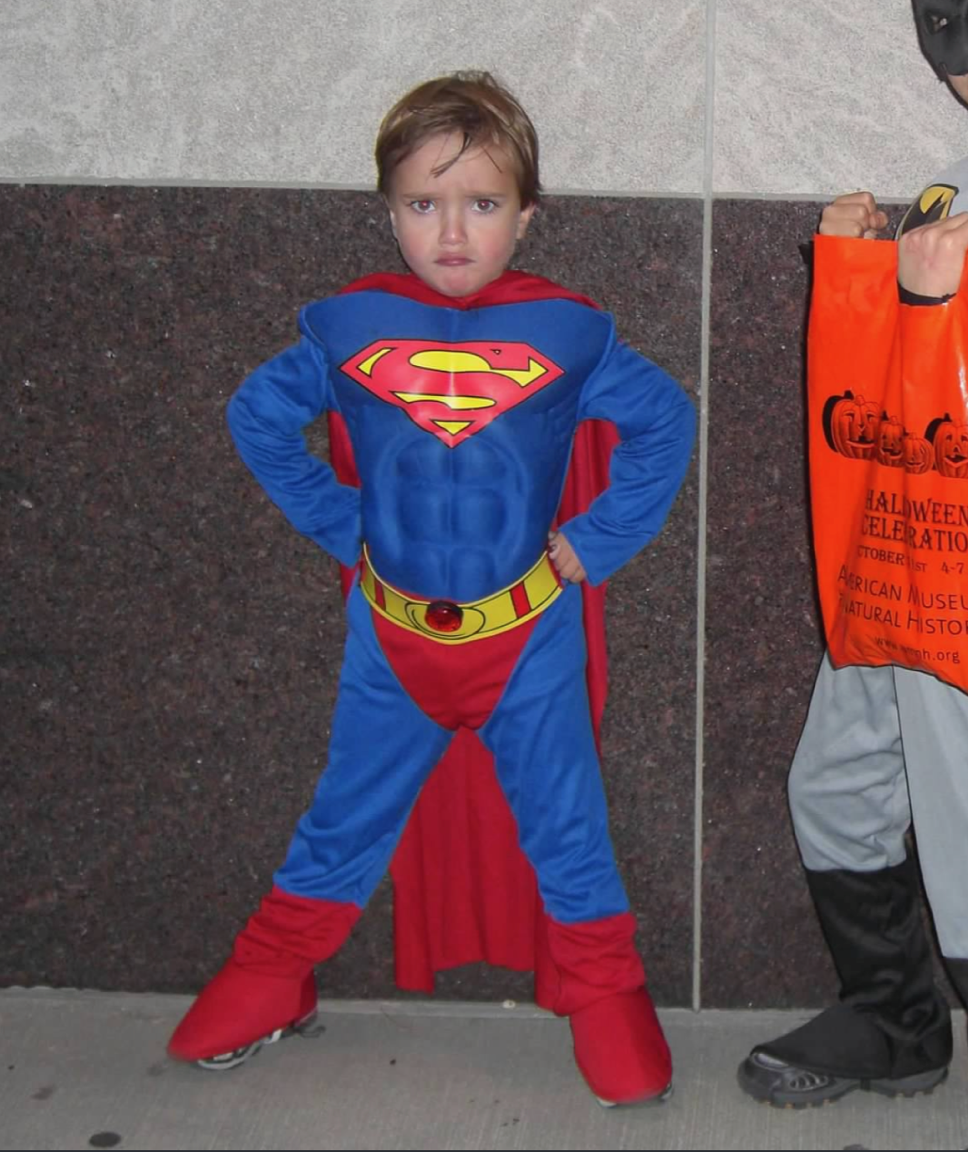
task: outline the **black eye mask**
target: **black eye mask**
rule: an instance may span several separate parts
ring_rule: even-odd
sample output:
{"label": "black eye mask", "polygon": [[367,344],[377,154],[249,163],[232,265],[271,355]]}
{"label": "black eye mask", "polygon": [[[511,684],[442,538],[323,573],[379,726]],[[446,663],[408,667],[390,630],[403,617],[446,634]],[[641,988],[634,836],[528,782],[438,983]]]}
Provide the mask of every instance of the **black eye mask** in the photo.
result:
{"label": "black eye mask", "polygon": [[942,80],[948,75],[968,75],[968,0],[914,0],[914,11],[921,48],[937,74]]}

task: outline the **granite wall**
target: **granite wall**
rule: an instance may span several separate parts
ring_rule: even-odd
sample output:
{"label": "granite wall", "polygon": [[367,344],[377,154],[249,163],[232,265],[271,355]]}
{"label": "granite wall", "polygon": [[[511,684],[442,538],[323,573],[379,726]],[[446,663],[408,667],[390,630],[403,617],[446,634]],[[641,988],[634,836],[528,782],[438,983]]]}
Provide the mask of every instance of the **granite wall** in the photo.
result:
{"label": "granite wall", "polygon": [[[785,779],[821,649],[812,582],[803,446],[803,339],[809,268],[803,252],[825,197],[863,184],[900,201],[950,159],[945,144],[963,123],[918,54],[907,4],[763,6],[748,0],[492,3],[434,10],[412,3],[184,0],[139,7],[116,0],[9,0],[0,13],[0,365],[1,732],[0,983],[190,991],[211,973],[272,874],[323,761],[344,628],[335,571],[312,545],[288,529],[236,459],[224,427],[224,402],[248,370],[292,340],[297,307],[372,269],[398,267],[367,154],[381,109],[418,78],[464,65],[494,68],[533,110],[542,138],[547,197],[517,263],[599,299],[630,342],[674,373],[694,396],[702,418],[695,462],[662,537],[613,581],[610,592],[611,693],[602,747],[616,846],[638,919],[653,991],[660,1004],[717,1007],[814,1005],[831,996],[835,981],[804,887],[786,811]],[[345,950],[321,972],[333,995],[392,996],[391,891],[384,883]],[[472,967],[439,979],[440,995],[474,998],[528,997],[528,978]]]}

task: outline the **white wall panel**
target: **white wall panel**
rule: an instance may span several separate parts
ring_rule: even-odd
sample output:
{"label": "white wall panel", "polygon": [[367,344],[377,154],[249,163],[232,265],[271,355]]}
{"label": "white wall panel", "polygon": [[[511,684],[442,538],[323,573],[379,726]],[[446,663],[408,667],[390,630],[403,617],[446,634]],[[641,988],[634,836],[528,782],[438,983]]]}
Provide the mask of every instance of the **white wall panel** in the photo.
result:
{"label": "white wall panel", "polygon": [[461,67],[488,67],[507,81],[530,110],[542,134],[544,182],[552,190],[698,193],[702,186],[706,8],[704,0],[616,0],[596,4],[583,0],[453,0],[447,4],[413,0],[0,0],[0,178],[32,180],[109,180],[304,183],[365,188],[375,182],[370,149],[381,114],[398,95],[422,79]]}
{"label": "white wall panel", "polygon": [[830,195],[865,187],[886,199],[907,199],[942,168],[968,151],[968,113],[937,79],[919,51],[910,0],[805,0],[767,4],[760,0],[715,0],[714,192],[729,194]]}

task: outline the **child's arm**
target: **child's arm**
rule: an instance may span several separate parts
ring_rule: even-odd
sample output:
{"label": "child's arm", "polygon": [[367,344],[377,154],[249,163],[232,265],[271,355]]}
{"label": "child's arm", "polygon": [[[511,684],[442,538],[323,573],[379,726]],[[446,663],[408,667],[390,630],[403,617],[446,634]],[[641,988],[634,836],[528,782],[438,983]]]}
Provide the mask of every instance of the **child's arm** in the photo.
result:
{"label": "child's arm", "polygon": [[579,583],[587,578],[587,574],[580,560],[566,537],[560,532],[552,532],[549,536],[549,543],[548,552],[552,562],[562,579],[572,583]]}
{"label": "child's arm", "polygon": [[898,248],[898,282],[909,293],[928,298],[939,298],[956,294],[960,285],[968,243],[968,213],[960,213],[952,217],[916,228],[902,235]]}
{"label": "child's arm", "polygon": [[[927,298],[939,298],[952,295],[958,291],[968,245],[968,213],[960,213],[954,216],[912,229],[900,238],[898,252],[898,282],[906,292]],[[888,225],[887,216],[877,205],[873,194],[865,191],[840,196],[824,208],[818,230],[820,235],[872,239]]]}
{"label": "child's arm", "polygon": [[329,385],[328,365],[322,347],[306,335],[299,343],[259,367],[244,382],[229,402],[227,417],[231,433],[241,457],[266,492],[297,530],[310,538],[348,567],[356,563],[361,550],[360,491],[337,482],[332,467],[309,453],[302,430],[327,410],[336,407]]}
{"label": "child's arm", "polygon": [[840,196],[824,208],[818,230],[823,235],[871,239],[876,238],[878,232],[886,228],[888,223],[888,217],[877,205],[873,194],[867,191],[861,191]]}
{"label": "child's arm", "polygon": [[611,456],[609,487],[599,495],[586,512],[560,525],[559,548],[562,535],[574,553],[580,567],[593,586],[601,583],[636,554],[661,528],[688,468],[695,432],[694,405],[676,382],[667,373],[613,337],[610,348],[585,387],[579,409],[579,419],[603,419],[616,425],[621,441]]}

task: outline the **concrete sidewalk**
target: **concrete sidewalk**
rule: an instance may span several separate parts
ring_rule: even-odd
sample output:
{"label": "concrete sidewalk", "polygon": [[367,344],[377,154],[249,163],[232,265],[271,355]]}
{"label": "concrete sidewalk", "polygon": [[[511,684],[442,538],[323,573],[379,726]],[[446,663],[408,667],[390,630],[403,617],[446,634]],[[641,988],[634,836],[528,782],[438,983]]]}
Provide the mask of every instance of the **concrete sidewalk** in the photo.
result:
{"label": "concrete sidewalk", "polygon": [[929,1097],[893,1100],[857,1091],[833,1106],[799,1111],[771,1109],[747,1099],[735,1084],[735,1066],[752,1044],[776,1035],[808,1017],[807,1012],[660,1011],[676,1063],[675,1096],[663,1107],[605,1111],[593,1101],[572,1062],[567,1024],[530,1006],[439,1002],[325,1002],[320,1018],[326,1030],[314,1040],[295,1037],[266,1049],[244,1066],[227,1073],[209,1073],[166,1060],[163,1047],[190,997],[10,989],[0,992],[0,1149],[18,1149],[464,1149],[965,1149],[968,1145],[968,1069],[964,1013],[955,1014],[956,1054],[949,1081]]}

